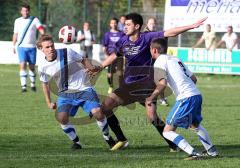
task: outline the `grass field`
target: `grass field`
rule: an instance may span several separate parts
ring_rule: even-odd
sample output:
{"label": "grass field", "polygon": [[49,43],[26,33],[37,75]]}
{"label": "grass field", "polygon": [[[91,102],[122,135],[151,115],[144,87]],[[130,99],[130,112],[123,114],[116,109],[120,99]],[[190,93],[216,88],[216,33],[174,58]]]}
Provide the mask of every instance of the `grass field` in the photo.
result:
{"label": "grass field", "polygon": [[[116,115],[119,117],[123,129],[130,142],[130,146],[125,150],[114,152],[110,152],[101,135],[95,123],[83,126],[77,125],[76,128],[84,149],[77,151],[70,151],[71,143],[60,128],[54,117],[54,113],[47,108],[44,99],[42,91],[38,82],[38,89],[37,93],[29,92],[22,94],[20,91],[18,75],[18,66],[14,65],[0,65],[0,104],[1,108],[0,115],[0,168],[15,167],[44,167],[48,168],[53,167],[115,167],[141,167],[145,168],[162,167],[186,168],[215,167],[239,167],[240,163],[240,117],[239,113],[240,105],[240,76],[198,75],[198,85],[203,95],[204,100],[203,105],[203,124],[207,129],[221,156],[220,158],[194,161],[184,161],[183,158],[187,156],[184,152],[176,153],[169,153],[165,142],[159,136],[157,132],[147,121],[143,107],[137,105],[135,109],[129,109],[124,107],[118,108]],[[193,145],[199,150],[203,149],[196,135],[189,130],[184,130],[180,129],[179,132]],[[107,85],[104,72],[96,84],[97,91],[101,94],[107,93]],[[171,107],[164,107],[158,106],[158,113],[164,118]],[[171,105],[174,103],[174,97],[168,98]]]}

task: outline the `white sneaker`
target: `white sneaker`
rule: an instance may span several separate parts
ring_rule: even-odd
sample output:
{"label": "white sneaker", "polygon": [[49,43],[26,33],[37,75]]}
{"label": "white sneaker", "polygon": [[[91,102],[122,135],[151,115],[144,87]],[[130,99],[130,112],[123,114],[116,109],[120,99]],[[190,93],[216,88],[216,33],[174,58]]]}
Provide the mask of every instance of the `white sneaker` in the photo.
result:
{"label": "white sneaker", "polygon": [[168,106],[169,105],[167,101],[168,100],[162,99],[159,100],[160,104],[160,105],[164,106]]}
{"label": "white sneaker", "polygon": [[206,151],[204,151],[203,150],[202,155],[206,156],[217,157],[219,156],[219,155],[215,147],[216,146],[212,146],[211,148]]}

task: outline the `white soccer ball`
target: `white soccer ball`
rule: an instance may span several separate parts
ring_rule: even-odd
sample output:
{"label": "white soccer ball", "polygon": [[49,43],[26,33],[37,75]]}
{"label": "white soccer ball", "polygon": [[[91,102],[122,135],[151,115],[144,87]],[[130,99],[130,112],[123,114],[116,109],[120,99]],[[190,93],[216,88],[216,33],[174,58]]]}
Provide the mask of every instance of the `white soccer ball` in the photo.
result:
{"label": "white soccer ball", "polygon": [[69,44],[73,43],[76,39],[76,29],[72,26],[63,26],[59,31],[59,41],[65,44]]}

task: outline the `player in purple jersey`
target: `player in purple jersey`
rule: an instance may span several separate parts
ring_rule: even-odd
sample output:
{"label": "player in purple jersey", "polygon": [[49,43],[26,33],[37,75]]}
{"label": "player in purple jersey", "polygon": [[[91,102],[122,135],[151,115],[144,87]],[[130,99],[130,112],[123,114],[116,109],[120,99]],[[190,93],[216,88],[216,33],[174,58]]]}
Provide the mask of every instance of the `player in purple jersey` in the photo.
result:
{"label": "player in purple jersey", "polygon": [[[110,21],[109,25],[110,27],[110,31],[106,32],[102,41],[104,53],[108,56],[111,55],[108,53],[112,53],[114,50],[116,42],[118,42],[121,37],[124,36],[124,33],[118,30],[117,27],[118,19],[116,18],[112,18]],[[108,66],[108,72],[107,76],[109,87],[108,92],[109,94],[112,93],[114,85],[113,84],[113,77],[114,73],[118,74],[116,76],[118,79],[118,84],[120,84],[122,80],[123,72],[123,61],[124,63],[123,57],[122,55],[118,55],[118,57],[112,64]]]}
{"label": "player in purple jersey", "polygon": [[[145,106],[147,112],[147,116],[149,120],[162,136],[163,131],[165,124],[158,116],[156,112],[156,102],[151,102],[154,104],[154,108],[148,106],[145,102],[146,98],[151,94],[155,87],[155,86],[151,71],[154,69],[150,69],[154,63],[151,57],[150,48],[150,44],[153,38],[168,37],[173,37],[188,30],[196,28],[203,24],[203,23],[207,18],[202,19],[191,25],[173,28],[165,31],[151,32],[140,32],[141,28],[143,24],[143,19],[141,15],[136,13],[131,13],[126,16],[125,27],[124,31],[126,35],[121,38],[116,44],[114,51],[110,53],[110,55],[102,64],[102,68],[103,68],[111,64],[117,57],[117,52],[123,52],[127,62],[125,67],[124,78],[124,83],[104,100],[103,105],[103,110],[108,117],[108,122],[110,127],[114,132],[119,140],[117,144],[111,150],[116,150],[122,148],[128,143],[122,132],[117,118],[113,113],[112,109],[121,105],[127,105],[136,102],[138,102]],[[165,139],[168,143],[171,150],[177,150],[176,146],[171,142],[169,140]]]}

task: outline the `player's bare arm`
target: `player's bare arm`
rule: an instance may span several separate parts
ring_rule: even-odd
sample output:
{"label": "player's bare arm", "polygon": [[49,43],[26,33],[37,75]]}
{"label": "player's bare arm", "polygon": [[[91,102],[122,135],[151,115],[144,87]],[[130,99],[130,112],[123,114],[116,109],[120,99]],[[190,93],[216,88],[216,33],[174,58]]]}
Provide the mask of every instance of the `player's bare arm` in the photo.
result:
{"label": "player's bare arm", "polygon": [[193,75],[192,74],[191,79],[195,84],[197,83],[197,79],[195,75]]}
{"label": "player's bare arm", "polygon": [[166,79],[161,79],[158,84],[157,84],[155,89],[151,95],[150,97],[146,98],[146,103],[149,104],[149,103],[151,104],[155,98],[156,99],[160,94],[163,94],[165,89],[167,85],[167,83]]}
{"label": "player's bare arm", "polygon": [[103,62],[101,66],[103,67],[101,68],[104,68],[113,63],[115,59],[116,60],[117,59],[117,55],[114,53],[113,53],[107,57]]}
{"label": "player's bare arm", "polygon": [[13,44],[13,51],[14,55],[16,52],[15,47],[17,40],[18,34],[16,33],[14,33],[12,38]]}
{"label": "player's bare arm", "polygon": [[43,93],[44,93],[46,103],[47,103],[48,108],[52,109],[56,109],[57,105],[56,107],[56,103],[51,101],[50,92],[49,86],[47,82],[42,82]]}
{"label": "player's bare arm", "polygon": [[204,21],[208,18],[206,17],[204,18],[199,20],[195,23],[190,25],[180,27],[176,27],[165,31],[164,33],[164,37],[170,37],[177,36],[177,35],[192,29],[197,28],[202,25],[203,25]]}

